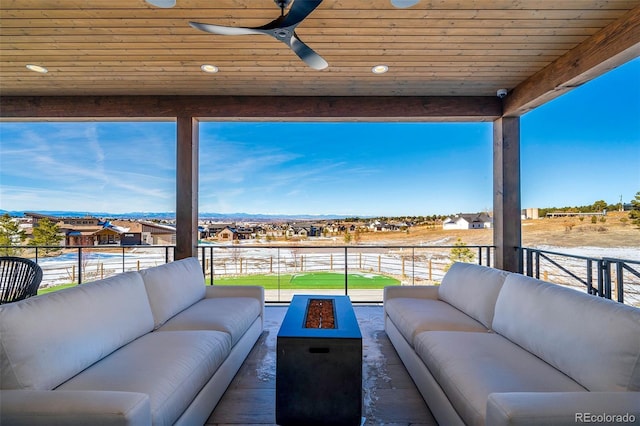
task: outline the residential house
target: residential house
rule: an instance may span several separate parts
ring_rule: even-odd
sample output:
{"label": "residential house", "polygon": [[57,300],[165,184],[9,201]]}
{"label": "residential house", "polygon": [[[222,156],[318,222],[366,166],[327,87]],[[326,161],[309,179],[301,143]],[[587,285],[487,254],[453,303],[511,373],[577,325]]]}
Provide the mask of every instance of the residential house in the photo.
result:
{"label": "residential house", "polygon": [[486,229],[492,227],[492,219],[487,213],[473,213],[471,214],[459,214],[452,217],[448,217],[444,220],[442,225],[444,230],[457,229]]}

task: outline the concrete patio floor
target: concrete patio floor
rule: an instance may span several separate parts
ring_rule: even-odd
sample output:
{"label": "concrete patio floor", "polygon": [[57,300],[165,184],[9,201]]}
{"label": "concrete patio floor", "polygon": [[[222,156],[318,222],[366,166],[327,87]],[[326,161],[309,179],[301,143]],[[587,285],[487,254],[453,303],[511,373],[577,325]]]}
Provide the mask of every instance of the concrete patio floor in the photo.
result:
{"label": "concrete patio floor", "polygon": [[[363,337],[363,416],[365,425],[414,426],[433,425],[437,424],[395,351],[384,331],[382,306],[356,305],[355,312]],[[286,306],[266,306],[265,311],[265,325],[263,333],[207,422],[208,426],[241,425],[275,425],[275,393],[276,337],[287,308]]]}

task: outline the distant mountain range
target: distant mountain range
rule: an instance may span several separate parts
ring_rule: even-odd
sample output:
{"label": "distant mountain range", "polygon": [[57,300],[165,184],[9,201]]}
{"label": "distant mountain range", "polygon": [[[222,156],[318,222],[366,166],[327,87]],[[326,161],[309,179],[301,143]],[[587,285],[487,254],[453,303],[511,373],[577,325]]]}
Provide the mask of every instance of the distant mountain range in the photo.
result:
{"label": "distant mountain range", "polygon": [[[226,222],[241,221],[254,221],[259,222],[282,221],[305,220],[325,220],[342,219],[346,216],[328,215],[280,215],[260,214],[238,213],[199,213],[199,220],[209,220]],[[132,212],[124,213],[65,211],[33,210],[28,210],[27,212],[59,217],[83,217],[88,216],[100,218],[119,219],[171,220],[175,218],[175,212]],[[24,216],[25,211],[12,211],[0,210],[0,215],[8,214],[15,217]]]}

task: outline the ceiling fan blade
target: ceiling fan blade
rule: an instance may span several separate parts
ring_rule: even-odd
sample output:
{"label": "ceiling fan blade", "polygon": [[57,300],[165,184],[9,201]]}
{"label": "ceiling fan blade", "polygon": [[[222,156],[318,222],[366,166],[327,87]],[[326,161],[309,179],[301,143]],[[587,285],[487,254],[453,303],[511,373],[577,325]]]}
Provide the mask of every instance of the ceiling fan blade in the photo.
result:
{"label": "ceiling fan blade", "polygon": [[312,12],[322,3],[322,0],[295,0],[291,6],[289,12],[285,16],[280,25],[284,27],[294,26],[298,24],[308,16]]}
{"label": "ceiling fan blade", "polygon": [[189,24],[192,27],[196,29],[215,34],[224,35],[237,35],[260,34],[264,34],[264,32],[259,29],[239,27],[232,27],[209,24],[194,22],[190,21]]}
{"label": "ceiling fan blade", "polygon": [[399,8],[407,8],[413,6],[419,2],[421,0],[391,0],[391,3],[394,7]]}
{"label": "ceiling fan blade", "polygon": [[291,48],[301,60],[305,62],[308,66],[317,70],[321,70],[328,67],[328,63],[318,54],[314,51],[297,37],[295,33],[291,36],[289,44]]}
{"label": "ceiling fan blade", "polygon": [[154,6],[162,8],[171,8],[175,6],[176,4],[176,0],[146,0],[146,2]]}

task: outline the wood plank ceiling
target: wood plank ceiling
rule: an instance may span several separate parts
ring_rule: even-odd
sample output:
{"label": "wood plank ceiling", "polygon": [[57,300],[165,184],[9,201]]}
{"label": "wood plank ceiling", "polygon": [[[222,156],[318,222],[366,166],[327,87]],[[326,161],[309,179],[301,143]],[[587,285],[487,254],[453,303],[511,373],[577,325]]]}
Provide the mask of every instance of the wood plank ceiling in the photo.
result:
{"label": "wood plank ceiling", "polygon": [[[242,27],[260,26],[276,18],[280,12],[273,0],[178,0],[175,8],[157,8],[141,0],[1,0],[0,5],[0,88],[2,96],[209,95],[270,96],[495,96],[497,88],[513,89],[639,5],[639,0],[423,0],[409,9],[395,9],[388,0],[325,0],[296,30],[300,38],[329,62],[329,67],[319,71],[307,67],[287,46],[265,35],[222,36],[204,33],[188,26],[189,21]],[[219,66],[219,73],[207,74],[200,70],[203,63]],[[40,74],[27,70],[26,64],[45,66],[49,73]],[[379,76],[371,72],[372,66],[386,64],[390,71]]]}

